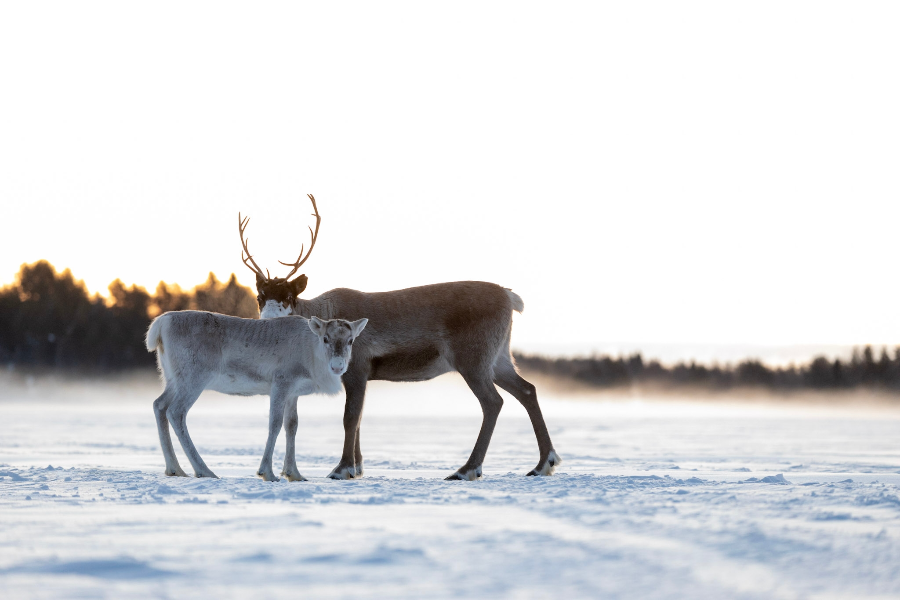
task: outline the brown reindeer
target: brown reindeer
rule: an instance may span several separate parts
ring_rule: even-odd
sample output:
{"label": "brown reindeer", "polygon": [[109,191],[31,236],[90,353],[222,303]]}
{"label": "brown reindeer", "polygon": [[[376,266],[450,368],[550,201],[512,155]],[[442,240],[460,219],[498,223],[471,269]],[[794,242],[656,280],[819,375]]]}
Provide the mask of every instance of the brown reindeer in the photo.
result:
{"label": "brown reindeer", "polygon": [[[388,292],[369,293],[343,288],[334,289],[308,301],[299,297],[306,287],[308,279],[304,274],[290,279],[308,259],[316,241],[321,220],[313,197],[310,193],[316,219],[315,232],[310,227],[311,245],[305,256],[303,248],[295,263],[279,263],[293,268],[285,278],[272,278],[257,265],[250,254],[244,234],[249,218],[239,220],[243,263],[256,273],[257,298],[262,319],[288,315],[351,320],[368,318],[366,333],[354,345],[353,359],[342,379],[347,393],[343,421],[345,434],[342,458],[328,477],[336,479],[347,479],[363,476],[363,460],[360,448],[359,432],[367,381],[374,380],[409,382],[427,380],[452,371],[458,371],[481,404],[483,417],[481,429],[468,461],[447,479],[475,480],[481,477],[482,465],[503,401],[495,385],[510,393],[524,406],[532,422],[540,453],[538,464],[528,475],[551,475],[561,460],[554,450],[536,395],[535,387],[518,374],[509,350],[513,311],[523,312],[523,300],[511,290],[492,283],[470,281],[435,284]],[[285,429],[289,438],[295,436],[297,425],[296,402]]]}

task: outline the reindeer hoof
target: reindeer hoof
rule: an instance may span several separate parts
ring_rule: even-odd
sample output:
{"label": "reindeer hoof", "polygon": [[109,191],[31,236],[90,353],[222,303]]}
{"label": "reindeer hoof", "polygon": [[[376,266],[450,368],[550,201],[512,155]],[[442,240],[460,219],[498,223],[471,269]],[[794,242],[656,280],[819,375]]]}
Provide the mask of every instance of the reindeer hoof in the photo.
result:
{"label": "reindeer hoof", "polygon": [[309,481],[304,477],[298,472],[292,472],[290,473],[286,472],[282,472],[281,475],[283,475],[287,480],[291,482],[298,481]]}
{"label": "reindeer hoof", "polygon": [[343,467],[337,466],[328,476],[328,478],[339,480],[346,480],[353,479],[357,477],[357,470],[355,466]]}
{"label": "reindeer hoof", "polygon": [[219,479],[219,477],[210,471],[211,472],[201,473],[197,473],[195,476],[198,478],[204,478]]}
{"label": "reindeer hoof", "polygon": [[170,476],[187,477],[186,473],[180,468],[176,468],[175,470],[168,470],[168,468],[165,472],[166,476]]}
{"label": "reindeer hoof", "polygon": [[541,463],[526,475],[529,476],[548,476],[553,474],[556,468],[562,461],[555,451],[551,450],[546,460]]}
{"label": "reindeer hoof", "polygon": [[461,469],[449,476],[444,479],[446,480],[457,480],[472,481],[481,479],[482,475],[482,467],[478,465],[478,467],[464,471]]}
{"label": "reindeer hoof", "polygon": [[257,476],[265,481],[270,482],[276,482],[281,480],[273,474],[275,473],[267,473],[257,472]]}

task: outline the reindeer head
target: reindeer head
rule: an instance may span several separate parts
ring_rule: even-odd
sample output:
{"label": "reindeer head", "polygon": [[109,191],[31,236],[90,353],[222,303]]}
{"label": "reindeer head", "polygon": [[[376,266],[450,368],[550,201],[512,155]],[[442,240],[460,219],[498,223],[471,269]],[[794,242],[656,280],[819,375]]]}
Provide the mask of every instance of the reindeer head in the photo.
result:
{"label": "reindeer head", "polygon": [[293,314],[294,301],[306,287],[308,279],[305,275],[301,275],[291,281],[286,278],[267,278],[257,274],[256,286],[258,294],[257,299],[261,319],[265,319],[286,316]]}
{"label": "reindeer head", "polygon": [[368,320],[364,318],[353,322],[339,319],[329,320],[323,320],[314,316],[309,319],[309,328],[319,336],[320,347],[329,363],[330,370],[336,375],[341,376],[346,372],[350,361],[353,342],[366,326]]}
{"label": "reindeer head", "polygon": [[243,248],[242,255],[242,260],[246,266],[256,273],[257,300],[261,319],[280,317],[293,314],[296,300],[305,289],[307,285],[308,279],[304,273],[293,280],[289,280],[309,258],[317,239],[321,218],[317,210],[315,199],[312,194],[308,194],[314,209],[313,216],[317,218],[315,232],[310,226],[311,240],[311,246],[304,257],[305,246],[301,246],[301,251],[297,260],[293,263],[278,262],[286,266],[293,267],[286,277],[282,278],[278,277],[272,278],[267,269],[265,275],[253,259],[248,248],[249,239],[244,240],[244,232],[249,222],[250,217],[242,218],[239,212],[239,233]]}

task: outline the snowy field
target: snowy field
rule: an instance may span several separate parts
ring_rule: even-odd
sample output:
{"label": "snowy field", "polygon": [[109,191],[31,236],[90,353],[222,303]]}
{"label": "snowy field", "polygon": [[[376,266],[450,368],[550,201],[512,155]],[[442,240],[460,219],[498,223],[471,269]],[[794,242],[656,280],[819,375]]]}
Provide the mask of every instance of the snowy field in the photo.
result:
{"label": "snowy field", "polygon": [[[538,387],[553,441],[564,462],[557,475],[545,479],[522,476],[538,462],[536,443],[524,410],[508,396],[479,482],[442,481],[467,459],[480,425],[479,404],[454,375],[426,384],[371,384],[362,430],[366,475],[362,480],[335,482],[324,477],[338,461],[342,437],[340,398],[301,398],[297,464],[310,481],[266,483],[254,477],[266,437],[267,400],[260,398],[238,399],[206,393],[189,415],[191,434],[207,463],[222,479],[165,478],[151,406],[159,387],[154,380],[64,384],[45,380],[21,387],[4,380],[0,398],[0,591],[2,598],[443,598],[899,598],[900,590],[900,406],[871,406],[659,401],[628,398],[569,396]],[[283,458],[283,434],[275,458]]]}

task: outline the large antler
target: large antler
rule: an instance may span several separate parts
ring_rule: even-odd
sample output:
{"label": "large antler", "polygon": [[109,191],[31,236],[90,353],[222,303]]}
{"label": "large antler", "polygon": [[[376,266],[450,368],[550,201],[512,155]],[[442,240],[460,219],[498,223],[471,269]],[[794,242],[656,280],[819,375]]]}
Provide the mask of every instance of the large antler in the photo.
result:
{"label": "large antler", "polygon": [[311,246],[305,257],[303,256],[304,248],[302,244],[300,254],[294,263],[286,263],[279,261],[279,263],[286,266],[293,267],[292,271],[284,279],[289,279],[306,261],[310,255],[316,242],[320,224],[321,218],[318,212],[315,199],[312,194],[307,194],[312,203],[315,212],[311,215],[316,217],[316,226],[315,231],[310,227],[309,227],[311,235]]}
{"label": "large antler", "polygon": [[260,276],[264,276],[269,279],[267,272],[265,276],[262,270],[253,259],[248,248],[248,240],[245,241],[244,236],[244,232],[249,222],[250,217],[242,218],[239,211],[239,233],[243,249],[242,252],[242,260],[246,266]]}

